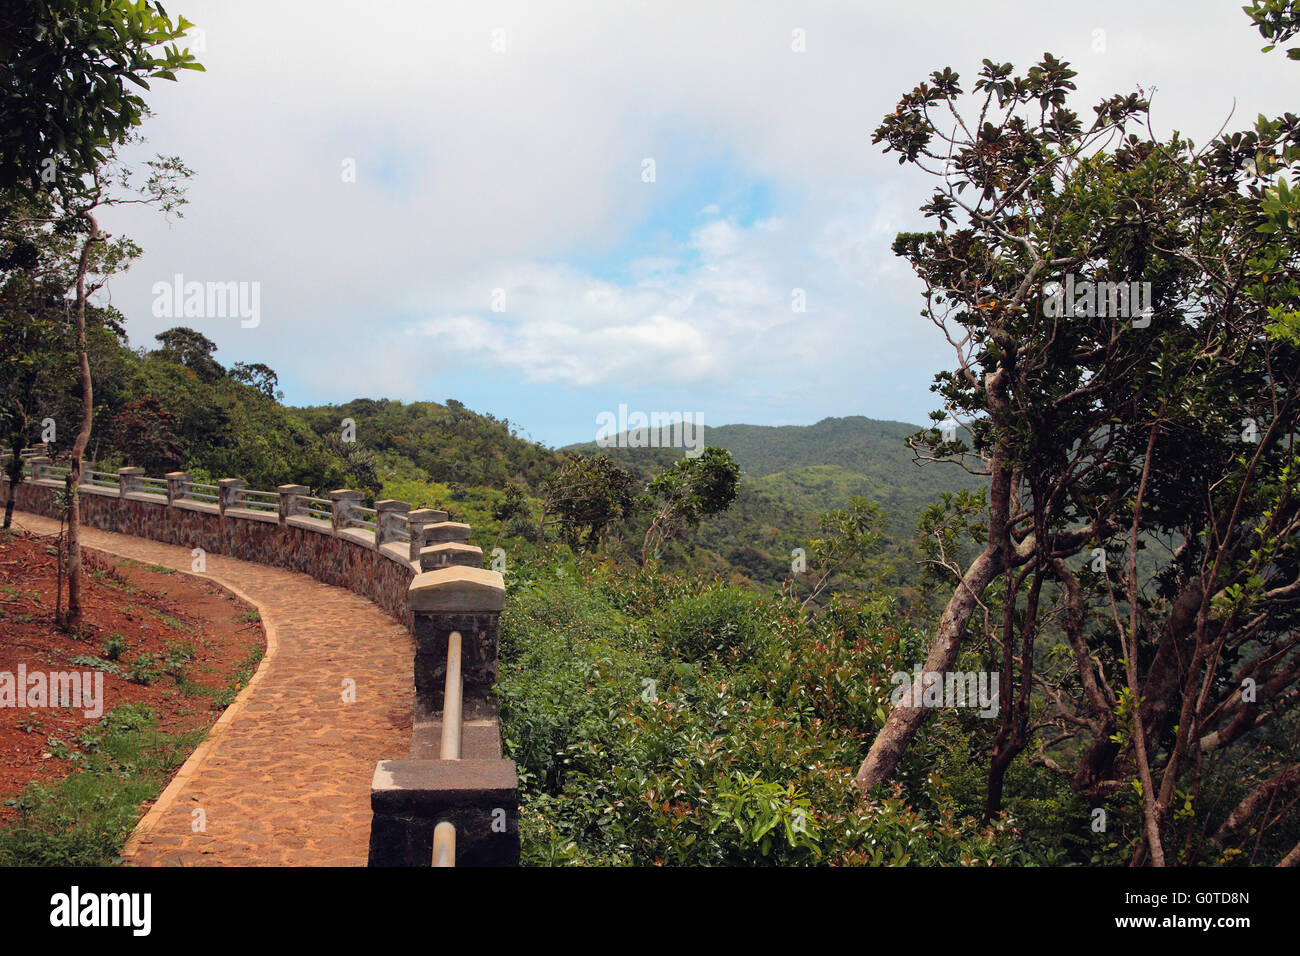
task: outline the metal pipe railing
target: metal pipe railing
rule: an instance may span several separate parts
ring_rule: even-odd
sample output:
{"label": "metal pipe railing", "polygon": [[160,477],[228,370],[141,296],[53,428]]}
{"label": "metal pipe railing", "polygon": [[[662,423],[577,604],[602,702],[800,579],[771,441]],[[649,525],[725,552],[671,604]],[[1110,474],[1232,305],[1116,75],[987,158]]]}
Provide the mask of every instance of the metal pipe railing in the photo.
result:
{"label": "metal pipe railing", "polygon": [[442,721],[441,760],[459,760],[461,756],[462,692],[462,636],[457,630],[449,635]]}
{"label": "metal pipe railing", "polygon": [[433,867],[455,867],[455,855],[456,833],[454,825],[446,821],[437,824],[434,831],[433,848]]}
{"label": "metal pipe railing", "polygon": [[[462,637],[459,631],[453,631],[449,636],[442,719],[442,732],[440,756],[444,760],[461,760],[463,698],[462,659]],[[452,823],[444,821],[437,824],[434,831],[433,852],[433,867],[454,867],[456,831]]]}

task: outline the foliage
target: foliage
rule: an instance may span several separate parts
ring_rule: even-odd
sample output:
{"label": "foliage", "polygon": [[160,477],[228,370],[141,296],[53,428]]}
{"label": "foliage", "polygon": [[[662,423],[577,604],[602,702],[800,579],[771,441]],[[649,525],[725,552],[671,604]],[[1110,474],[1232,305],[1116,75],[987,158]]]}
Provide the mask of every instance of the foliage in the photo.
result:
{"label": "foliage", "polygon": [[184,463],[184,449],[177,436],[178,418],[162,406],[157,396],[148,395],[138,400],[125,403],[118,412],[113,426],[114,442],[129,462],[145,469],[147,474],[156,476],[180,469]]}
{"label": "foliage", "polygon": [[[1252,130],[1226,133],[1199,149],[1176,134],[1163,142],[1143,138],[1148,103],[1140,91],[1103,99],[1087,124],[1068,107],[1075,72],[1048,53],[1026,72],[986,59],[970,92],[951,68],[937,71],[901,99],[876,130],[874,141],[937,180],[921,211],[935,223],[930,231],[899,234],[893,245],[926,285],[926,317],[954,347],[955,363],[932,386],[945,405],[933,419],[957,418],[967,429],[964,439],[927,429],[911,439],[916,456],[990,477],[986,499],[955,498],[925,515],[928,557],[949,576],[949,596],[927,667],[949,670],[978,607],[986,616],[973,639],[998,650],[1004,705],[988,771],[986,815],[997,813],[1007,766],[1034,743],[1030,716],[1057,734],[1057,751],[1042,758],[1078,792],[1101,800],[1119,779],[1141,793],[1147,845],[1136,847],[1133,860],[1164,861],[1163,843],[1189,838],[1175,807],[1180,793],[1199,791],[1208,753],[1236,744],[1264,723],[1289,720],[1298,661],[1300,518],[1294,436],[1300,428],[1300,356],[1294,331],[1300,294],[1300,198],[1286,185],[1300,162],[1300,118],[1259,118]],[[857,777],[864,790],[888,778],[925,716],[920,708],[894,708]],[[1045,631],[1039,621],[1060,621],[1068,652],[1037,662]],[[1246,675],[1270,686],[1268,700],[1245,700],[1240,683]]]}
{"label": "foliage", "polygon": [[863,738],[879,726],[888,698],[888,674],[915,652],[920,635],[896,631],[889,602],[833,600],[825,615],[810,621],[787,599],[635,568],[561,553],[514,565],[503,621],[499,694],[505,750],[517,763],[524,792],[520,816],[526,864],[804,865],[1006,862],[1020,855],[1006,823],[984,825],[945,806],[932,813],[915,810],[900,796],[859,805],[848,782]]}
{"label": "foliage", "polygon": [[176,69],[203,70],[189,51],[175,45],[192,26],[183,16],[173,21],[159,3],[128,0],[12,0],[0,18],[0,88],[5,91],[5,121],[0,138],[0,188],[36,183],[47,167],[42,162],[58,160],[75,179],[106,161],[106,147],[121,143],[147,112],[143,97],[126,84],[148,90],[150,78],[175,79]]}
{"label": "foliage", "polygon": [[561,540],[574,549],[594,550],[605,538],[612,523],[630,515],[635,500],[637,483],[633,475],[616,465],[605,455],[590,457],[573,454],[543,482],[543,524],[547,515],[553,515],[558,524]]}
{"label": "foliage", "polygon": [[740,468],[730,453],[723,449],[712,446],[704,448],[698,456],[682,458],[647,484],[646,494],[653,510],[653,517],[644,537],[641,552],[641,561],[644,565],[649,554],[658,555],[663,545],[686,528],[698,527],[702,519],[724,512],[735,499],[740,479]]}
{"label": "foliage", "polygon": [[158,734],[154,715],[146,706],[124,704],[107,713],[72,741],[50,738],[49,751],[72,761],[77,771],[53,785],[31,783],[11,804],[19,810],[18,820],[0,830],[0,865],[73,866],[102,866],[114,861],[139,818],[141,804],[157,797],[166,781],[204,735],[202,729],[176,735]]}
{"label": "foliage", "polygon": [[[1283,43],[1300,34],[1300,4],[1293,0],[1252,0],[1251,5],[1243,8],[1257,27],[1260,33],[1270,43],[1263,48],[1263,52],[1271,52],[1278,44]],[[1293,47],[1287,50],[1288,59],[1300,60],[1300,47]]]}
{"label": "foliage", "polygon": [[862,497],[853,496],[846,509],[834,509],[823,514],[818,522],[820,532],[825,536],[809,541],[808,553],[814,573],[821,574],[803,603],[807,605],[815,599],[835,574],[867,574],[871,555],[880,544],[884,515],[876,505]]}

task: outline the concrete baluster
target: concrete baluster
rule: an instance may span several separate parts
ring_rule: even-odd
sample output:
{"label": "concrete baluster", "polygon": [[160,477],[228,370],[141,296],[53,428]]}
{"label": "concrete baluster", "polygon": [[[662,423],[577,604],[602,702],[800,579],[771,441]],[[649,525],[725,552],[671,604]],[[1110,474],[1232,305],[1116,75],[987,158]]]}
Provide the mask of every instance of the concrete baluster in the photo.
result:
{"label": "concrete baluster", "polygon": [[336,534],[341,530],[349,526],[352,519],[357,515],[356,508],[360,506],[364,496],[361,491],[345,489],[339,489],[329,492],[332,503],[332,528]]}
{"label": "concrete baluster", "polygon": [[226,478],[218,480],[219,498],[219,513],[223,515],[232,508],[238,508],[242,506],[242,495],[247,483],[241,479],[233,478]]}

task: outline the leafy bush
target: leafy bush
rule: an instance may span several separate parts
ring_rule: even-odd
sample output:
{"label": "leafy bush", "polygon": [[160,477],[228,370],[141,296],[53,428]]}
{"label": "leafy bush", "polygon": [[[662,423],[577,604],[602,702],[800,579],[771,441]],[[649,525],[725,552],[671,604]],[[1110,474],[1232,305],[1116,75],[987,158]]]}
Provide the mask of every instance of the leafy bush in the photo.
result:
{"label": "leafy bush", "polygon": [[719,656],[736,649],[744,651],[754,649],[764,635],[759,617],[759,606],[754,598],[734,587],[716,584],[699,594],[682,598],[667,607],[651,624],[652,632],[673,651],[687,661],[698,661],[709,656]]}
{"label": "leafy bush", "polygon": [[[499,693],[504,749],[519,767],[522,795],[520,816],[524,863],[539,865],[779,865],[1009,862],[1020,852],[1007,819],[984,825],[924,773],[888,800],[859,801],[850,780],[888,706],[889,674],[910,664],[925,646],[921,634],[896,626],[889,601],[836,599],[813,621],[789,598],[758,595],[729,585],[688,580],[656,572],[620,570],[587,557],[521,561],[507,578],[510,591],[503,616]],[[943,730],[955,753],[966,737]]]}

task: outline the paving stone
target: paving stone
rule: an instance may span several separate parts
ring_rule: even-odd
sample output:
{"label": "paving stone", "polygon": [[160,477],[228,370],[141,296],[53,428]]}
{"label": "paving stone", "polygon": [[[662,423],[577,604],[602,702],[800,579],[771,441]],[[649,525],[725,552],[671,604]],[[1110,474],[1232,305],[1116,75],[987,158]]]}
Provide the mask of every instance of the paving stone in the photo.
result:
{"label": "paving stone", "polygon": [[[147,839],[134,846],[126,862],[137,865],[209,865],[364,866],[367,859],[371,813],[370,785],[377,761],[405,756],[410,746],[410,719],[395,713],[395,702],[413,700],[414,641],[405,628],[374,604],[348,590],[323,584],[301,574],[209,553],[206,576],[239,590],[257,604],[276,630],[279,647],[266,672],[253,687],[244,709],[213,741],[208,755]],[[81,540],[88,547],[189,572],[192,559],[189,549],[84,527]],[[40,534],[57,532],[57,522],[21,512],[16,523]],[[193,834],[190,828],[195,807],[206,812],[207,833]],[[342,703],[343,679],[356,681],[356,702]],[[279,828],[272,821],[295,821]]]}

